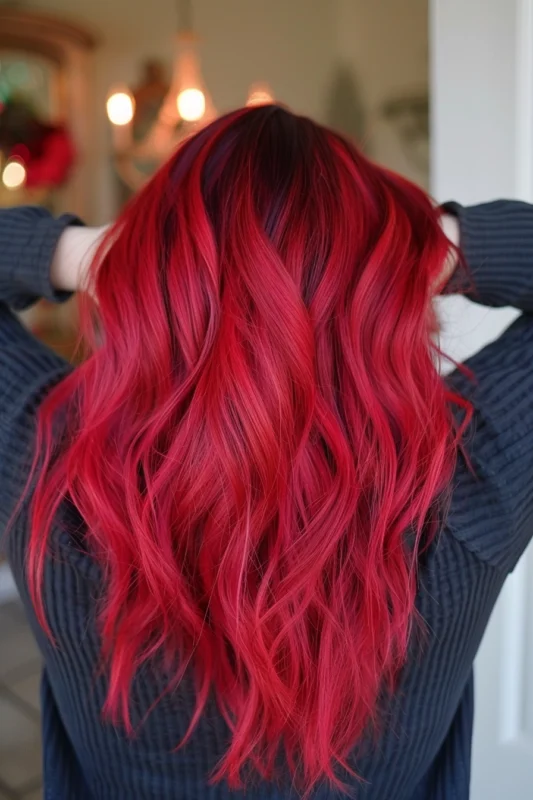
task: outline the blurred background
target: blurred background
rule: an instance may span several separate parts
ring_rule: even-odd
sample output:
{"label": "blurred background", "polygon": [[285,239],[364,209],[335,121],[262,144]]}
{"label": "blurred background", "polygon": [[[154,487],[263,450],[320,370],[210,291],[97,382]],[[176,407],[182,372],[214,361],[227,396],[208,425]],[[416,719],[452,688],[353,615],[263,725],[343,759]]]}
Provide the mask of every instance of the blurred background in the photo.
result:
{"label": "blurred background", "polygon": [[[183,138],[219,114],[246,104],[275,100],[345,133],[375,160],[413,179],[441,201],[453,197],[468,204],[503,196],[533,201],[533,0],[119,0],[95,0],[77,5],[70,0],[0,1],[0,207],[37,202],[57,213],[73,210],[89,223],[100,224],[109,221]],[[512,576],[498,605],[477,660],[472,800],[527,800],[533,784],[533,560],[531,551]],[[9,571],[0,554],[0,800],[37,800],[42,797],[41,780],[39,707],[40,657],[19,607]],[[489,311],[454,297],[441,304],[442,348],[460,360],[494,338],[513,317],[511,310]],[[75,358],[76,306],[72,301],[59,309],[41,303],[25,314],[25,321],[41,339],[68,358]]]}
{"label": "blurred background", "polygon": [[[58,212],[69,208],[91,223],[109,222],[123,203],[173,150],[181,138],[221,113],[249,103],[273,99],[347,133],[373,158],[428,186],[428,0],[230,0],[153,0],[97,0],[74,7],[70,0],[29,0],[29,2],[0,2],[0,206],[37,201]],[[69,355],[73,308],[49,310],[43,306],[31,313],[32,326],[53,346]]]}

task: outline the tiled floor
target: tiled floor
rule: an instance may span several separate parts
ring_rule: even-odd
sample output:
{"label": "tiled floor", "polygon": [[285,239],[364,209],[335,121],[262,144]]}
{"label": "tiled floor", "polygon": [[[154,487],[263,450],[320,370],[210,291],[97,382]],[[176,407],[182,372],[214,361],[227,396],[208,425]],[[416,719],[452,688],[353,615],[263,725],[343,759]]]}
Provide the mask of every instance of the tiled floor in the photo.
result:
{"label": "tiled floor", "polygon": [[0,800],[41,800],[41,759],[39,705],[40,660],[38,650],[20,607],[17,603],[0,604]]}

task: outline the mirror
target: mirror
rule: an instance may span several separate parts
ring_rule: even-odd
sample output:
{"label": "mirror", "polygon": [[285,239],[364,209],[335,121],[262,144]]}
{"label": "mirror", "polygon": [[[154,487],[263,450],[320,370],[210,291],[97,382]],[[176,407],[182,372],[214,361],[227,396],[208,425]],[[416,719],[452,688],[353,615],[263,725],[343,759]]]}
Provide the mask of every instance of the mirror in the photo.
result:
{"label": "mirror", "polygon": [[[87,31],[61,19],[2,6],[0,10],[0,207],[30,204],[44,206],[55,214],[71,210],[87,220],[90,176],[89,156],[92,131],[92,117],[90,105],[90,61],[95,41]],[[37,336],[66,358],[74,360],[76,344],[76,305],[71,302],[59,307],[42,301],[21,316]]]}

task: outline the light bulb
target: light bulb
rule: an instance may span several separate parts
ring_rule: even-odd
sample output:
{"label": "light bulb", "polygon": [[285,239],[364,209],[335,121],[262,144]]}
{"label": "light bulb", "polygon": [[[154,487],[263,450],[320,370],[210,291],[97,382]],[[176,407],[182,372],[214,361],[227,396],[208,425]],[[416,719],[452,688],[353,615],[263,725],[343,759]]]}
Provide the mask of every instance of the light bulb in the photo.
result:
{"label": "light bulb", "polygon": [[21,187],[24,183],[26,179],[26,170],[23,163],[17,160],[9,160],[5,166],[2,173],[2,182],[7,189],[14,190]]}
{"label": "light bulb", "polygon": [[134,114],[134,100],[131,94],[125,91],[117,91],[109,96],[106,106],[108,118],[113,125],[122,126],[129,124],[133,118]]}
{"label": "light bulb", "polygon": [[200,120],[204,115],[206,108],[206,102],[204,93],[200,89],[194,88],[189,88],[180,92],[177,99],[177,105],[178,111],[183,120],[191,122]]}
{"label": "light bulb", "polygon": [[273,96],[266,87],[259,85],[255,86],[252,86],[249,93],[246,105],[250,107],[251,106],[267,105],[273,103]]}

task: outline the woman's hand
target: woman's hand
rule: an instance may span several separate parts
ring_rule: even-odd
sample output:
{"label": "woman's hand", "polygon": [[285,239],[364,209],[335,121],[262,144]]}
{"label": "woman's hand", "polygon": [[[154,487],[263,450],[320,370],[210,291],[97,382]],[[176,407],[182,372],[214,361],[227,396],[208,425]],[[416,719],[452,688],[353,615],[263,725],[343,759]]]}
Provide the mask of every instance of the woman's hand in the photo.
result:
{"label": "woman's hand", "polygon": [[56,290],[72,292],[86,290],[88,283],[88,270],[93,260],[101,242],[108,230],[108,226],[103,226],[98,228],[84,227],[72,225],[66,228],[58,242],[51,267],[50,274],[51,283]]}

